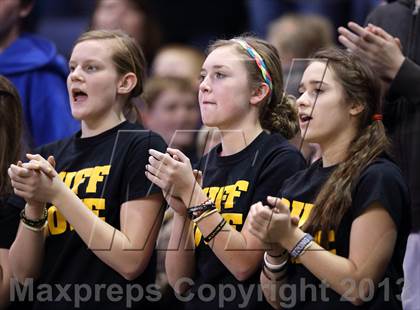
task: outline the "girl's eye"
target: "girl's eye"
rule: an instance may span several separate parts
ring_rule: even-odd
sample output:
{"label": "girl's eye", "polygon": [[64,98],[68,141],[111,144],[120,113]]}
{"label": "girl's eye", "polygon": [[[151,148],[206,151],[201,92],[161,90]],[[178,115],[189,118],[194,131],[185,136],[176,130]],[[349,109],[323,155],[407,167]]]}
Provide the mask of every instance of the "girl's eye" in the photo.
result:
{"label": "girl's eye", "polygon": [[86,68],[87,71],[89,72],[93,72],[97,70],[97,67],[93,65],[88,65]]}
{"label": "girl's eye", "polygon": [[324,91],[323,90],[319,88],[315,88],[317,89],[314,89],[314,93],[319,95],[320,94]]}
{"label": "girl's eye", "polygon": [[198,79],[200,83],[205,79],[206,75],[204,74],[200,74],[198,78]]}
{"label": "girl's eye", "polygon": [[75,66],[71,65],[69,67],[69,71],[72,72],[75,70]]}
{"label": "girl's eye", "polygon": [[216,71],[215,76],[217,79],[221,79],[225,77],[226,76],[222,73],[217,72]]}

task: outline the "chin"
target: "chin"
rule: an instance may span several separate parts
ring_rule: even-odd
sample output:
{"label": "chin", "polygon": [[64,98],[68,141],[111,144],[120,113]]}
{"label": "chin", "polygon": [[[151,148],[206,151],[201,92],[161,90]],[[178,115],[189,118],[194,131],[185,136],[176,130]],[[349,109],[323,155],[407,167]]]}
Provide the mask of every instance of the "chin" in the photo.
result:
{"label": "chin", "polygon": [[213,121],[214,120],[211,120],[205,119],[203,116],[202,120],[203,124],[208,127],[218,127],[218,123]]}
{"label": "chin", "polygon": [[72,110],[71,113],[72,113],[72,117],[77,120],[79,121],[83,120],[86,116],[84,112],[76,110]]}

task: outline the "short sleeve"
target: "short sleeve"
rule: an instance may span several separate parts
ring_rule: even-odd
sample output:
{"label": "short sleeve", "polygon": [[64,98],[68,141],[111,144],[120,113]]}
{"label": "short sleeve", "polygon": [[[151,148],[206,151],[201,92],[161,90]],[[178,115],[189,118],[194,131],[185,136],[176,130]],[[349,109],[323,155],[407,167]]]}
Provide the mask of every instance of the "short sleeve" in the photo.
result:
{"label": "short sleeve", "polygon": [[255,194],[253,198],[253,203],[260,201],[265,203],[268,195],[274,196],[278,195],[279,191],[285,180],[289,178],[299,171],[306,168],[305,160],[299,152],[294,150],[280,150],[275,152],[266,166],[258,178]]}
{"label": "short sleeve", "polygon": [[0,205],[0,248],[9,249],[13,242],[16,236],[19,225],[20,217],[20,210],[12,205],[7,204],[3,205]]}
{"label": "short sleeve", "polygon": [[160,136],[154,133],[149,131],[146,137],[142,137],[135,141],[130,149],[127,158],[127,163],[124,165],[125,169],[124,174],[127,181],[126,201],[128,201],[144,197],[153,194],[161,192],[160,188],[149,181],[145,174],[145,167],[148,162],[149,153],[149,149],[154,149],[162,152],[166,152],[166,144]]}
{"label": "short sleeve", "polygon": [[380,159],[379,161],[372,164],[362,173],[357,184],[354,189],[352,197],[353,201],[352,206],[352,210],[353,220],[365,212],[372,204],[376,202],[382,205],[388,212],[398,228],[400,228],[404,211],[405,208],[409,208],[409,199],[408,188],[404,181],[400,171],[397,166],[388,160]]}

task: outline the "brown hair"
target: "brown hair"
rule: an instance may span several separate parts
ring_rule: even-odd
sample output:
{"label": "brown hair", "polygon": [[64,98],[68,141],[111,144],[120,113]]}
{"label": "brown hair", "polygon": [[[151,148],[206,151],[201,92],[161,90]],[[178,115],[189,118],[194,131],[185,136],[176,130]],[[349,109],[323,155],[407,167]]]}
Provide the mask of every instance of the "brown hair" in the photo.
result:
{"label": "brown hair", "polygon": [[328,247],[328,234],[330,230],[336,230],[344,214],[348,211],[352,204],[352,191],[362,171],[377,157],[388,150],[390,143],[388,139],[382,122],[372,120],[374,114],[381,111],[381,87],[380,83],[369,66],[355,54],[338,48],[330,48],[314,53],[315,61],[326,61],[327,66],[334,74],[335,78],[342,86],[345,104],[357,103],[363,105],[364,109],[359,115],[358,130],[348,149],[346,159],[339,164],[323,186],[316,198],[310,217],[305,225],[310,233],[321,231],[321,243],[324,247]]}
{"label": "brown hair", "polygon": [[[278,53],[274,46],[263,40],[250,36],[239,36],[234,39],[243,40],[256,50],[258,54],[262,57],[266,65],[268,73],[271,75],[273,88],[270,94],[266,96],[260,104],[260,112],[259,119],[262,127],[267,130],[274,132],[281,133],[285,138],[290,139],[297,133],[299,128],[297,114],[294,102],[284,91],[283,86],[282,68]],[[218,40],[209,46],[209,52],[223,46],[230,46],[234,47],[238,54],[243,55],[246,60],[244,63],[248,72],[248,76],[251,87],[255,88],[259,85],[264,82],[261,72],[256,63],[242,46],[234,41],[230,40]]]}
{"label": "brown hair", "polygon": [[137,78],[137,83],[131,92],[123,108],[124,115],[131,120],[137,118],[138,111],[132,99],[141,95],[143,91],[143,85],[146,78],[146,62],[142,51],[133,38],[121,31],[117,30],[94,30],[83,33],[76,41],[74,46],[81,42],[91,40],[115,40],[116,44],[113,45],[113,52],[112,59],[118,74],[123,75],[131,72],[135,74]]}
{"label": "brown hair", "polygon": [[9,177],[7,171],[10,164],[15,163],[19,160],[21,153],[21,146],[23,129],[22,112],[20,97],[16,89],[8,79],[0,75],[0,196],[11,193],[12,189]]}
{"label": "brown hair", "polygon": [[185,78],[175,77],[155,77],[148,80],[145,85],[144,92],[142,98],[148,109],[152,109],[155,101],[165,90],[171,89],[179,91],[185,93],[190,93],[196,95],[197,91],[196,89],[189,79]]}

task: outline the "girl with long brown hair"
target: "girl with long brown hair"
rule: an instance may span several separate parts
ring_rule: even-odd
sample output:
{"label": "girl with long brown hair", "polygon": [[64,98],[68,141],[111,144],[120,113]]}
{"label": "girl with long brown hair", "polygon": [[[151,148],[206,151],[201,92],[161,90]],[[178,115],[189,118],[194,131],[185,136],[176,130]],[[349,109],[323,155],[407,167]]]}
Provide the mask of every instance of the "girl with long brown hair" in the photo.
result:
{"label": "girl with long brown hair", "polygon": [[9,80],[0,75],[0,309],[8,305],[10,297],[10,281],[12,274],[8,259],[9,249],[15,237],[19,223],[19,209],[11,204],[11,197],[13,191],[10,180],[7,174],[8,167],[19,160],[21,155],[23,123],[21,102],[17,90]]}
{"label": "girl with long brown hair", "polygon": [[[303,74],[299,89],[301,94],[297,101],[300,125],[304,140],[321,145],[322,158],[285,182],[280,192],[281,198],[268,197],[269,209],[260,202],[252,206],[250,220],[251,232],[262,241],[272,244],[274,249],[265,253],[263,271],[260,278],[267,299],[276,309],[292,306],[296,309],[353,309],[357,305],[364,305],[360,308],[392,309],[399,307],[398,296],[402,280],[402,261],[409,225],[406,214],[409,204],[408,191],[398,168],[387,155],[388,143],[380,113],[380,85],[371,68],[355,55],[340,49],[327,49],[316,53]],[[299,228],[290,224],[290,216],[300,216]]]}

